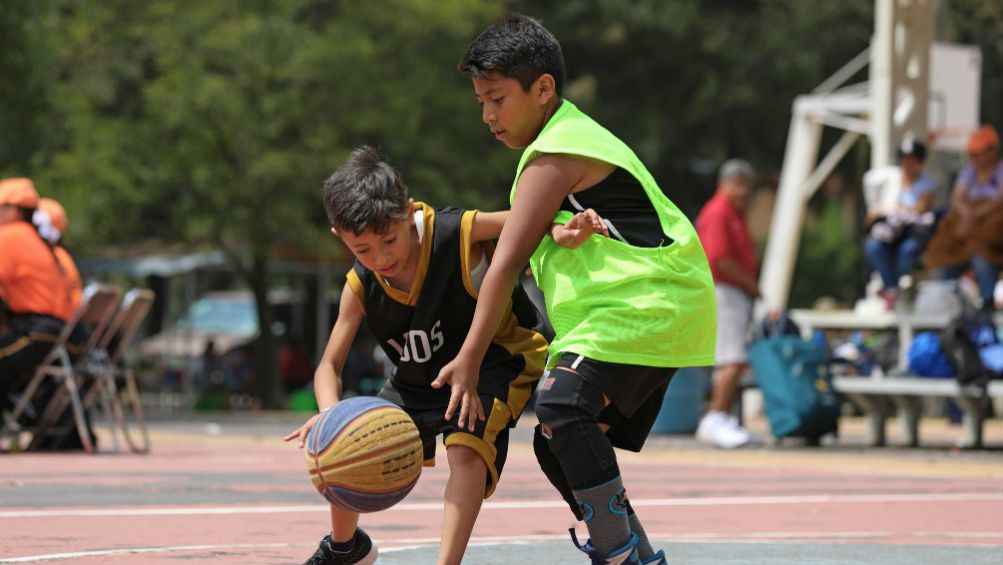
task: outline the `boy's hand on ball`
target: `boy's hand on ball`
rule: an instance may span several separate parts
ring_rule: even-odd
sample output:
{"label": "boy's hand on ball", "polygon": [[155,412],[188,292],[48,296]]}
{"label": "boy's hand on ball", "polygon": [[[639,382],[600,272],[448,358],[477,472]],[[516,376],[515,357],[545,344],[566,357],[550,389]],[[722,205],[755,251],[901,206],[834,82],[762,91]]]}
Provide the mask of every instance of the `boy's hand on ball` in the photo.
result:
{"label": "boy's hand on ball", "polygon": [[298,438],[298,447],[303,448],[310,432],[320,415],[318,414],[313,416],[304,424],[296,430],[284,437],[284,441],[291,441]]}
{"label": "boy's hand on ball", "polygon": [[458,426],[462,428],[466,425],[470,432],[474,431],[477,420],[485,421],[483,406],[477,393],[478,375],[477,369],[472,369],[464,359],[457,357],[441,369],[437,378],[431,383],[432,387],[438,389],[448,384],[451,388],[450,399],[445,414],[445,419],[450,420],[458,408],[459,410]]}

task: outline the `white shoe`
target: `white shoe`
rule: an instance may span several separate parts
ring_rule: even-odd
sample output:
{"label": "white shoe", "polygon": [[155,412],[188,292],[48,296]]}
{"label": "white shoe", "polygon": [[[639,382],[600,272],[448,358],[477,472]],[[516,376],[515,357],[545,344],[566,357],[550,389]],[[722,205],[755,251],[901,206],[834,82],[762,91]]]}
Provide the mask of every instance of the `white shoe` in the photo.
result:
{"label": "white shoe", "polygon": [[743,438],[741,445],[743,446],[752,442],[752,437],[748,430],[742,426],[734,415],[728,414],[729,423],[738,436]]}
{"label": "white shoe", "polygon": [[713,411],[707,413],[701,420],[696,433],[696,438],[702,442],[726,449],[732,449],[748,444],[751,440],[749,433],[736,422],[731,416],[722,412]]}

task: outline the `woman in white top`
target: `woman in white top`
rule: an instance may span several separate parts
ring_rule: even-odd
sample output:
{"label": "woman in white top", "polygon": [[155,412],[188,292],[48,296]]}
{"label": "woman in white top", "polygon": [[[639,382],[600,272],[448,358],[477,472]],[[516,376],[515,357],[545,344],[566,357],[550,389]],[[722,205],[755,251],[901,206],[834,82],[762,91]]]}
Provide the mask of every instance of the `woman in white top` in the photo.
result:
{"label": "woman in white top", "polygon": [[898,165],[874,169],[865,174],[864,185],[869,197],[869,212],[864,224],[869,233],[864,246],[866,255],[873,269],[881,276],[883,287],[879,293],[890,310],[899,296],[898,280],[913,270],[923,250],[923,241],[916,227],[932,223],[932,214],[926,217],[932,207],[936,192],[936,182],[923,169],[926,153],[924,144],[907,138],[897,149]]}

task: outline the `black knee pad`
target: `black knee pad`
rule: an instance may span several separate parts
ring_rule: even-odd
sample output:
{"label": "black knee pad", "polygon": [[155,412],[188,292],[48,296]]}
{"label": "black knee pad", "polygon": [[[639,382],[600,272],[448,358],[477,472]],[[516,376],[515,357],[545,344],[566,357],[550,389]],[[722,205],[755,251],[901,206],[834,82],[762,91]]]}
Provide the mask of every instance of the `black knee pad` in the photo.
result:
{"label": "black knee pad", "polygon": [[548,439],[541,432],[541,425],[536,425],[534,432],[533,448],[539,464],[546,477],[559,492],[564,500],[568,503],[569,507],[578,520],[583,519],[580,509],[560,463],[550,448]]}
{"label": "black knee pad", "polygon": [[603,394],[599,387],[584,379],[577,373],[559,367],[550,372],[551,385],[545,389],[539,391],[535,408],[538,419],[550,432],[551,436],[557,435],[557,430],[587,422],[595,422],[597,417],[604,407]]}
{"label": "black knee pad", "polygon": [[603,394],[599,387],[589,382],[576,373],[558,368],[550,373],[554,380],[548,388],[540,391],[535,409],[544,433],[549,431],[548,447],[559,462],[570,487],[576,489],[603,483],[619,475],[614,452],[609,440],[598,427],[597,417],[604,407]]}

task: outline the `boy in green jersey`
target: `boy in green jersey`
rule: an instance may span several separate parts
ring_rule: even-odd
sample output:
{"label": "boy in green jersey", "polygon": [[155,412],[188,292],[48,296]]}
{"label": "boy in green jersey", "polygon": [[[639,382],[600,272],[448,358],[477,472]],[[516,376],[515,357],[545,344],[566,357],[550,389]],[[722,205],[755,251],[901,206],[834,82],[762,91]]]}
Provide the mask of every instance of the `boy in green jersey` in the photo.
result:
{"label": "boy in green jersey", "polygon": [[[478,366],[520,273],[528,260],[543,294],[556,336],[549,349],[551,373],[540,386],[536,410],[540,421],[533,444],[542,469],[586,526],[592,539],[580,547],[596,564],[664,564],[664,554],[653,550],[625,494],[613,446],[639,451],[649,433],[675,368],[714,364],[715,294],[707,259],[691,223],[663,193],[637,156],[620,140],[561,97],[564,80],[563,60],[559,42],[534,19],[515,13],[479,34],[459,64],[460,71],[471,78],[483,119],[497,139],[510,148],[523,149],[510,196],[511,210],[480,292],[471,328],[456,358],[442,369],[432,386],[452,386],[446,418],[459,411],[458,424],[471,426],[484,415],[477,394]],[[562,223],[584,209],[593,209],[605,220],[609,237],[591,236],[575,249],[558,246],[547,232],[553,222]]]}

